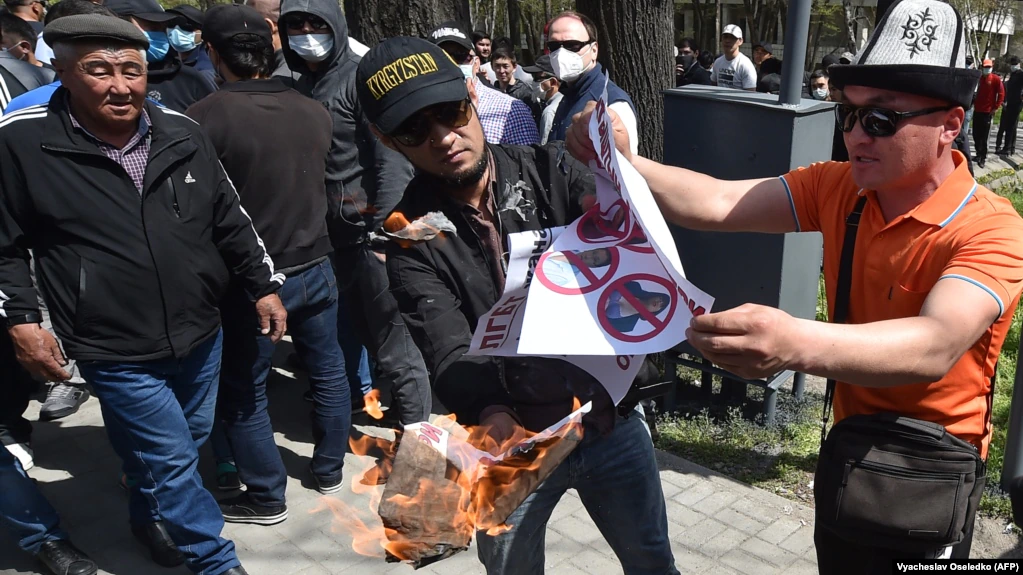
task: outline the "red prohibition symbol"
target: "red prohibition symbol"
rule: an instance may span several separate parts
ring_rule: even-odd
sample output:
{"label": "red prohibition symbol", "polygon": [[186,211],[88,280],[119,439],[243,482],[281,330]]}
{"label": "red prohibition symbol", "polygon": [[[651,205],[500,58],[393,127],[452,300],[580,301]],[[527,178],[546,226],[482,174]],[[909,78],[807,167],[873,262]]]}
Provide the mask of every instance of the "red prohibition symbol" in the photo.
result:
{"label": "red prohibition symbol", "polygon": [[[638,343],[650,340],[658,335],[666,329],[676,309],[678,300],[676,284],[671,280],[649,274],[634,274],[617,279],[611,283],[600,296],[597,303],[597,315],[600,323],[605,332],[618,340],[629,343]],[[614,326],[607,316],[606,307],[612,295],[616,291],[621,294],[621,298],[629,302],[637,311],[641,319],[654,326],[651,331],[640,334],[625,333]],[[665,295],[669,297],[670,303],[667,308],[667,313],[663,319],[658,318],[657,314],[647,309],[643,302],[625,287],[627,282],[647,281],[658,284],[665,289]]]}
{"label": "red prohibition symbol", "polygon": [[[604,212],[600,211],[599,205],[595,205],[583,215],[577,227],[577,234],[584,243],[594,244],[617,240],[623,240],[628,237],[632,226],[632,216],[630,208],[623,198],[615,202]],[[611,221],[606,220],[610,215]]]}
{"label": "red prohibition symbol", "polygon": [[[607,284],[614,276],[620,264],[620,257],[617,248],[599,248],[590,251],[606,251],[609,257],[608,265],[597,267],[601,272],[600,276],[584,262],[577,253],[571,251],[561,252],[550,252],[542,255],[535,268],[535,276],[545,287],[554,292],[563,295],[580,295],[593,292]],[[577,274],[578,286],[561,286],[549,277],[544,265],[548,258],[557,254],[562,254]]]}

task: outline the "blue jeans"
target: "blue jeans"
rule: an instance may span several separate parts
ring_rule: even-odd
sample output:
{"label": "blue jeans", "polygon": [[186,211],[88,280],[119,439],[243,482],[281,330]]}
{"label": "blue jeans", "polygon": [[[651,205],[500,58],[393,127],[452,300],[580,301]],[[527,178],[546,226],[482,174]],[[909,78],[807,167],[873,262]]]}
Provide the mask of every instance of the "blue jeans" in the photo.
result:
{"label": "blue jeans", "polygon": [[607,436],[600,436],[588,426],[583,441],[523,503],[505,522],[513,528],[504,534],[492,537],[477,531],[478,556],[490,575],[532,575],[544,573],[544,549],[546,526],[557,503],[568,488],[576,489],[588,513],[621,562],[625,575],[677,575],[668,535],[666,509],[651,439],[640,412],[634,410],[627,418],[618,417],[614,430]]}
{"label": "blue jeans", "polygon": [[344,355],[347,376],[351,389],[352,399],[361,399],[373,389],[373,382],[367,349],[363,346],[356,333],[349,310],[349,304],[345,299],[344,291],[339,291],[338,308],[338,341]]}
{"label": "blue jeans", "polygon": [[39,491],[33,480],[27,476],[19,461],[4,448],[0,446],[0,522],[8,526],[19,539],[19,546],[28,553],[35,555],[42,544],[48,541],[69,539],[67,535],[59,526],[59,518],[56,511]]}
{"label": "blue jeans", "polygon": [[132,488],[129,507],[131,523],[139,526],[158,520],[163,521],[171,537],[182,551],[191,570],[206,575],[217,575],[239,565],[233,543],[220,537],[224,522],[216,501],[204,487],[198,469],[198,449],[208,438],[214,418],[223,336],[219,332],[199,345],[184,359],[171,358],[135,363],[96,361],[78,362],[83,378],[91,383],[100,402],[106,428],[112,447],[122,460],[125,472],[139,483]]}
{"label": "blue jeans", "polygon": [[[221,308],[225,332],[224,371],[221,380],[220,412],[241,480],[246,486],[248,496],[254,503],[270,506],[284,505],[287,474],[275,441],[267,407],[266,380],[270,371],[274,344],[258,332],[258,321],[253,304],[240,294],[225,301]],[[279,295],[288,313],[288,330],[296,351],[306,365],[313,398],[312,434],[315,445],[311,465],[312,474],[322,483],[334,483],[341,478],[351,423],[351,400],[343,356],[337,340],[337,287],[330,261],[324,261],[314,267],[287,277]]]}

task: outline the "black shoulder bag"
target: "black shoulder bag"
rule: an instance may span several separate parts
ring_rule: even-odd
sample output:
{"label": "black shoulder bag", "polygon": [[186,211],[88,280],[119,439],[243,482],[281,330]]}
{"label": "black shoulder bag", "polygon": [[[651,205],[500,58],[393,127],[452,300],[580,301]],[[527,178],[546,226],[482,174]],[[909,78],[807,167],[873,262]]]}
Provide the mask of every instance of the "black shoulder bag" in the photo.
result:
{"label": "black shoulder bag", "polygon": [[[948,433],[942,425],[889,413],[850,416],[839,422],[827,433],[826,428],[837,382],[829,379],[825,399],[821,448],[815,478],[816,522],[844,540],[857,544],[913,552],[924,552],[956,544],[963,540],[967,517],[977,508],[984,487],[986,466],[974,446]],[[847,318],[853,268],[853,255],[859,221],[867,198],[861,197],[847,219],[837,286],[833,322],[844,323]]]}

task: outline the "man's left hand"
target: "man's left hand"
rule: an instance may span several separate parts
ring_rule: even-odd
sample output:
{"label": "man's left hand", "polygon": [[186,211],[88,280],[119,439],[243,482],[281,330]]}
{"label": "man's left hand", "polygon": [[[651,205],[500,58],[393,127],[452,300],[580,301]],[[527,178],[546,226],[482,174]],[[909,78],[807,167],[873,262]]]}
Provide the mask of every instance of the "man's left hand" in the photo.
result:
{"label": "man's left hand", "polygon": [[754,304],[745,304],[731,310],[697,316],[692,321],[687,333],[688,342],[707,359],[722,368],[745,379],[758,379],[776,374],[789,368],[798,354],[795,333],[799,320],[778,309]]}
{"label": "man's left hand", "polygon": [[260,330],[263,335],[269,335],[273,343],[278,342],[283,336],[286,330],[287,312],[277,294],[270,294],[258,300],[255,305],[259,318]]}

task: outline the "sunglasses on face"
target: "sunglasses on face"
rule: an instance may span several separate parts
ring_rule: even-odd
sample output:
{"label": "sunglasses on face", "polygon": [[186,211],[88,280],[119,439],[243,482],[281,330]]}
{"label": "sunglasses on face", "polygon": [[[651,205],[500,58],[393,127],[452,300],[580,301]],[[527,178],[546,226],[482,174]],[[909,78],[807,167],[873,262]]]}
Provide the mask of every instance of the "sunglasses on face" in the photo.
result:
{"label": "sunglasses on face", "polygon": [[867,107],[858,107],[847,104],[839,104],[835,109],[837,123],[840,130],[846,133],[851,132],[858,120],[865,133],[873,137],[889,137],[895,134],[898,123],[903,120],[939,112],[951,110],[953,106],[929,108],[911,112],[899,112],[883,108]]}
{"label": "sunglasses on face", "polygon": [[471,52],[463,50],[445,50],[456,64],[467,64],[472,62],[473,55]]}
{"label": "sunglasses on face", "polygon": [[568,40],[564,41],[550,41],[547,43],[547,47],[550,52],[554,52],[561,48],[564,48],[569,51],[578,53],[580,51],[586,46],[593,43],[593,40],[582,41],[576,40]]}
{"label": "sunglasses on face", "polygon": [[470,100],[466,99],[458,102],[450,102],[438,104],[421,110],[401,124],[391,137],[407,147],[415,147],[421,145],[429,136],[435,122],[436,123],[451,129],[461,128],[467,125],[471,117],[472,106]]}
{"label": "sunglasses on face", "polygon": [[328,29],[327,23],[319,17],[309,14],[290,14],[283,19],[286,27],[291,30],[302,30],[307,22],[312,29],[320,31]]}

